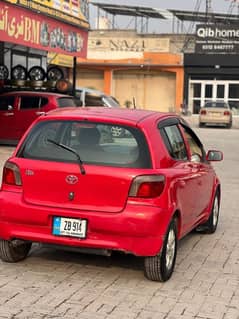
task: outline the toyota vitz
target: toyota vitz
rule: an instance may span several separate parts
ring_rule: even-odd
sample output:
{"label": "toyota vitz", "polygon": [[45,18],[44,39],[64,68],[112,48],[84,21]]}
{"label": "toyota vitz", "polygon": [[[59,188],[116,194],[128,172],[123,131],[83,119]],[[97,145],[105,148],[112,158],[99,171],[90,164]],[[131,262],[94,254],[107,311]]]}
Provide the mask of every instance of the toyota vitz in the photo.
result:
{"label": "toyota vitz", "polygon": [[[208,233],[214,233],[217,227],[221,194],[220,183],[210,161],[221,161],[223,156],[220,151],[211,150],[206,153],[200,140],[184,120],[174,114],[140,110],[96,108],[77,109],[76,107],[52,111],[36,120],[23,136],[14,153],[4,165],[2,184],[0,195],[0,256],[3,261],[16,262],[26,258],[33,242],[37,242],[65,249],[76,249],[80,252],[88,252],[110,255],[112,251],[119,251],[144,257],[144,273],[147,278],[156,281],[166,281],[171,277],[175,264],[178,240],[194,229]],[[112,137],[111,127],[123,128],[127,134],[123,137]]]}

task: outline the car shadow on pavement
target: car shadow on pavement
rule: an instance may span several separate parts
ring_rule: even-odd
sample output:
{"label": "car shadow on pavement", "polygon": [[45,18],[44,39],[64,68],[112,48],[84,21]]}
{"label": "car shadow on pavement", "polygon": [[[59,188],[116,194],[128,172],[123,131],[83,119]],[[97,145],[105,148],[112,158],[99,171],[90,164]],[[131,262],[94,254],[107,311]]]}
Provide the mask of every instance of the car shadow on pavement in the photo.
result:
{"label": "car shadow on pavement", "polygon": [[32,249],[29,257],[39,258],[44,260],[62,262],[84,265],[100,267],[111,267],[128,268],[134,270],[138,270],[142,271],[143,267],[143,262],[144,258],[135,256],[130,254],[126,254],[118,252],[114,252],[109,256],[105,256],[92,254],[82,253],[83,252],[70,251],[48,247],[43,246],[35,244]]}
{"label": "car shadow on pavement", "polygon": [[[115,267],[125,269],[142,271],[143,269],[144,257],[138,257],[130,254],[126,254],[122,252],[113,251],[111,255],[109,256],[90,254],[74,251],[65,250],[60,248],[55,248],[38,244],[33,244],[33,248],[31,249],[30,256],[39,261],[39,259],[50,262],[59,262],[72,264],[79,265],[83,265],[108,268]],[[194,245],[200,241],[201,236],[197,231],[193,231],[180,240],[178,244],[179,248],[178,253],[176,264],[180,263],[182,258],[184,258],[185,252],[190,251]]]}

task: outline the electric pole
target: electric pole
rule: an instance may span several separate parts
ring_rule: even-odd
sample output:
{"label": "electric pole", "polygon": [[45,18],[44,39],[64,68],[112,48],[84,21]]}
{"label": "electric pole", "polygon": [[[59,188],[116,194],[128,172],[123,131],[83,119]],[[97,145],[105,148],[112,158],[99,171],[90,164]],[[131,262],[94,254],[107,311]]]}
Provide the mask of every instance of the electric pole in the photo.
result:
{"label": "electric pole", "polygon": [[212,0],[206,0],[206,19],[207,23],[209,23],[212,17]]}

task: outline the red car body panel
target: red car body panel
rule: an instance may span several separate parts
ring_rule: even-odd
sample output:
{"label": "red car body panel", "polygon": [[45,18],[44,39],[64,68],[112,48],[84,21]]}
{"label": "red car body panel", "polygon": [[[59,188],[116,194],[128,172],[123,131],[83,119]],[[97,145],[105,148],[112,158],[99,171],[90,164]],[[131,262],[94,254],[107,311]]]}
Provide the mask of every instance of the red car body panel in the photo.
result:
{"label": "red car body panel", "polygon": [[[167,114],[155,112],[134,110],[102,109],[71,109],[52,111],[42,119],[38,119],[27,131],[18,145],[10,161],[19,167],[22,182],[22,186],[14,186],[3,184],[0,193],[0,237],[6,240],[21,239],[51,244],[79,247],[118,250],[141,256],[154,256],[160,252],[165,234],[169,224],[175,214],[178,219],[178,237],[180,238],[204,221],[208,219],[216,190],[220,183],[210,163],[195,163],[188,161],[177,161],[170,156],[157,128],[157,124],[163,120],[178,117],[174,114]],[[128,168],[105,166],[85,165],[86,175],[81,174],[79,165],[75,163],[68,163],[34,160],[17,156],[32,127],[37,123],[47,119],[58,120],[66,118],[70,120],[82,119],[94,122],[114,123],[137,128],[143,132],[147,141],[152,163],[152,168]],[[160,196],[153,198],[137,198],[129,196],[130,188],[135,177],[145,175],[166,177],[163,191]],[[83,239],[52,235],[53,216],[87,219],[87,236]],[[66,178],[69,174],[77,176],[79,183],[72,185],[64,183]],[[71,191],[76,195],[74,201],[70,201],[68,196]]]}
{"label": "red car body panel", "polygon": [[[20,140],[20,139],[27,129],[37,117],[51,110],[55,109],[59,107],[58,98],[67,98],[67,95],[56,93],[48,92],[26,91],[14,91],[1,94],[0,97],[0,141],[4,143],[5,141],[11,143],[15,143]],[[34,107],[30,108],[21,108],[21,98],[28,98],[32,99],[37,98],[42,98],[47,101],[41,106],[34,105]],[[12,106],[11,104],[12,109],[6,109],[1,106],[1,99],[5,97],[6,98],[14,98]],[[71,99],[70,95],[68,99]]]}

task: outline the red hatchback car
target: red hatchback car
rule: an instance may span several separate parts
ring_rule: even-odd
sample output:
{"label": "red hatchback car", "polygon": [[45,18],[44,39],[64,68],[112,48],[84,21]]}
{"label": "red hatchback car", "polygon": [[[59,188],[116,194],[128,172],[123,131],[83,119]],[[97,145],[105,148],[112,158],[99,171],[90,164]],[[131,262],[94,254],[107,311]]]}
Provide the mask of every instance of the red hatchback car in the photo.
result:
{"label": "red hatchback car", "polygon": [[[210,150],[206,153],[200,140],[184,120],[177,115],[143,110],[88,108],[83,109],[69,108],[49,112],[46,116],[38,118],[31,126],[21,140],[11,158],[5,163],[0,198],[0,257],[5,262],[17,262],[27,257],[33,241],[64,248],[71,246],[80,251],[110,255],[111,251],[119,251],[144,257],[144,273],[147,278],[156,281],[165,281],[169,279],[174,269],[178,240],[194,229],[209,233],[215,232],[218,222],[221,193],[220,183],[210,162],[223,160],[221,151]],[[124,138],[111,136],[111,127],[123,128],[125,132]]]}
{"label": "red hatchback car", "polygon": [[57,93],[53,93],[45,91],[14,91],[0,94],[0,144],[15,144],[15,146],[26,130],[35,119],[40,116],[53,109],[61,107],[71,107],[76,106],[74,98],[70,96]]}

